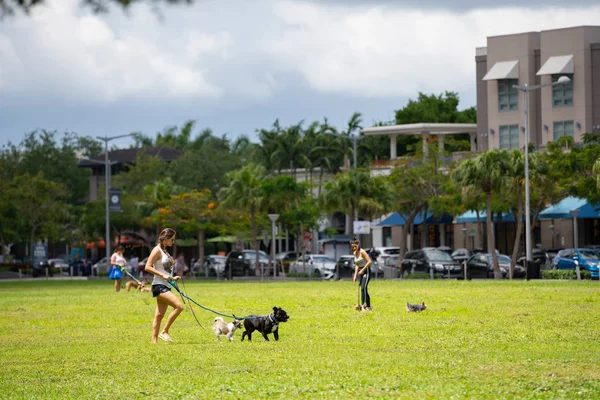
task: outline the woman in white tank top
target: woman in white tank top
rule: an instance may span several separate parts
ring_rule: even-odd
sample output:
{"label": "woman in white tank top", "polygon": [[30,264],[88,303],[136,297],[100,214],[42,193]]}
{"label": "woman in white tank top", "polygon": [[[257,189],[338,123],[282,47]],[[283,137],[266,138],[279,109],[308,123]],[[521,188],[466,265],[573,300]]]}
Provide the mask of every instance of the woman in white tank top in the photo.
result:
{"label": "woman in white tank top", "polygon": [[[183,306],[179,299],[171,292],[172,287],[169,282],[170,279],[176,281],[182,278],[172,275],[174,261],[166,249],[167,246],[174,246],[176,232],[170,228],[166,228],[159,235],[157,246],[152,250],[145,267],[145,271],[154,275],[152,286],[152,293],[156,300],[156,310],[153,322],[152,333],[152,343],[157,343],[158,338],[168,342],[174,342],[169,334],[169,330],[174,321],[183,310]],[[161,322],[169,306],[173,307],[173,310],[168,317],[166,324],[160,334],[159,333]]]}
{"label": "woman in white tank top", "polygon": [[371,273],[370,268],[372,261],[368,254],[364,249],[360,248],[360,242],[354,237],[350,243],[354,258],[355,266],[355,271],[353,281],[356,283],[360,276],[359,284],[361,291],[361,305],[363,311],[372,310],[370,300],[370,296],[368,292],[368,285],[370,281],[370,277]]}

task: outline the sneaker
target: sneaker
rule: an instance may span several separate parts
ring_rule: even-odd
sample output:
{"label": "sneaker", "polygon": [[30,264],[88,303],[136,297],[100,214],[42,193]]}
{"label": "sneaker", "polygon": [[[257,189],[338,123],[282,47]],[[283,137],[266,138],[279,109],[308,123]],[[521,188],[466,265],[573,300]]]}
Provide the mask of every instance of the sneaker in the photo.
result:
{"label": "sneaker", "polygon": [[157,336],[161,339],[161,340],[172,343],[173,341],[169,334],[167,333],[162,333]]}

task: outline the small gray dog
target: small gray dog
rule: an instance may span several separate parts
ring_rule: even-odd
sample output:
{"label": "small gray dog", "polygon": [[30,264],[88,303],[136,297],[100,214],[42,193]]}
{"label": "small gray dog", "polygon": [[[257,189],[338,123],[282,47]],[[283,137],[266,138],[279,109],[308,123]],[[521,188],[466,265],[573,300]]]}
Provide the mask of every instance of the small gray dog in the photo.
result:
{"label": "small gray dog", "polygon": [[236,330],[242,326],[242,321],[235,319],[229,323],[224,322],[223,317],[218,316],[214,319],[212,328],[218,339],[221,343],[221,336],[226,336],[230,342],[234,342],[233,336]]}
{"label": "small gray dog", "polygon": [[406,310],[409,312],[420,312],[426,310],[426,306],[424,302],[422,302],[419,304],[411,304],[407,302],[406,305]]}

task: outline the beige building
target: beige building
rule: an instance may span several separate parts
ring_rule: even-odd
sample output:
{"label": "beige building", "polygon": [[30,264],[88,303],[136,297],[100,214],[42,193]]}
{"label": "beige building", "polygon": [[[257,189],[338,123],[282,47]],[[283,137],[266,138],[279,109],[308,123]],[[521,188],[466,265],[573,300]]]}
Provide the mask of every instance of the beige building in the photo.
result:
{"label": "beige building", "polygon": [[477,104],[477,150],[497,148],[523,148],[525,144],[525,93],[513,87],[514,85],[525,86],[544,85],[556,81],[562,76],[568,77],[570,82],[529,91],[529,122],[530,142],[536,146],[542,147],[562,136],[571,136],[579,143],[584,133],[600,133],[600,26],[582,26],[570,28],[488,37],[486,47],[476,48]]}

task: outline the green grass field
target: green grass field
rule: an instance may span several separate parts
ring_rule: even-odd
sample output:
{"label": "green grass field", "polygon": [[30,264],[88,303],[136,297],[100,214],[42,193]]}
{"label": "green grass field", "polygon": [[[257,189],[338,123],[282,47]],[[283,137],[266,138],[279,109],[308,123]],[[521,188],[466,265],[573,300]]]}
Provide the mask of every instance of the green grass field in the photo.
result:
{"label": "green grass field", "polygon": [[[175,344],[149,342],[155,303],[150,293],[114,293],[109,280],[103,281],[66,281],[0,282],[0,397],[29,399],[156,398],[335,398],[477,399],[481,398],[584,399],[600,398],[600,287],[598,282],[552,281],[372,281],[370,287],[374,312],[359,313],[351,308],[357,301],[357,286],[351,282],[290,281],[286,282],[218,282],[186,281],[187,294],[202,304],[235,315],[268,314],[273,306],[283,307],[291,317],[288,323],[280,325],[280,342],[266,342],[256,333],[253,342],[240,342],[242,329],[235,333],[235,342],[218,342],[210,329],[214,315],[195,306],[196,313],[207,331],[202,331],[187,308],[170,330]],[[406,313],[405,302],[426,301],[428,308],[424,313]]]}

